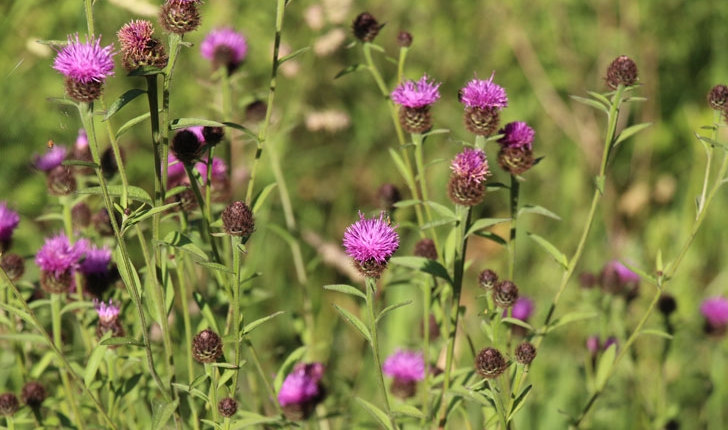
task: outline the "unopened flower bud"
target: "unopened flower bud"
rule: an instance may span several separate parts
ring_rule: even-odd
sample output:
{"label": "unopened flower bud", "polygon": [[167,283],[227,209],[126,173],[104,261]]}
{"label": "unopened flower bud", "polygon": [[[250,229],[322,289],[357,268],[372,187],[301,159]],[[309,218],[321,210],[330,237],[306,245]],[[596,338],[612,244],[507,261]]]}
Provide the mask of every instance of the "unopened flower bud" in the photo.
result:
{"label": "unopened flower bud", "polygon": [[201,0],[167,0],[162,7],[159,16],[162,27],[169,32],[181,35],[195,30],[199,27],[201,20],[198,4]]}
{"label": "unopened flower bud", "polygon": [[411,33],[410,33],[406,31],[400,31],[397,38],[397,42],[398,46],[405,48],[410,47],[413,41],[413,37],[412,37]]}
{"label": "unopened flower bud", "polygon": [[428,238],[424,238],[415,243],[414,254],[416,256],[423,257],[432,260],[437,260],[438,258],[437,250],[434,243],[433,239]]}
{"label": "unopened flower bud", "polygon": [[493,270],[487,269],[480,273],[478,280],[481,287],[486,290],[491,290],[495,285],[498,280],[498,276]]}
{"label": "unopened flower bud", "polygon": [[209,329],[205,329],[196,335],[193,340],[192,351],[193,358],[201,363],[211,363],[216,361],[223,353],[223,343],[221,337],[213,331]]}
{"label": "unopened flower bud", "polygon": [[383,25],[380,25],[372,15],[364,11],[363,13],[359,14],[354,21],[352,26],[354,34],[357,38],[363,42],[372,42],[378,34]]}
{"label": "unopened flower bud", "polygon": [[223,228],[226,233],[232,236],[237,236],[248,237],[255,231],[255,219],[251,209],[242,201],[235,201],[223,210],[222,216]]}
{"label": "unopened flower bud", "polygon": [[504,280],[497,283],[494,288],[492,293],[493,295],[493,300],[496,306],[507,309],[515,303],[519,294],[517,286],[512,281]]}
{"label": "unopened flower bud", "polygon": [[628,57],[623,55],[616,58],[608,67],[607,72],[606,83],[610,88],[615,89],[620,85],[627,87],[635,84],[638,78],[638,72],[637,67],[633,60]]}
{"label": "unopened flower bud", "polygon": [[225,418],[232,417],[236,413],[238,408],[238,404],[236,400],[230,397],[226,397],[218,402],[218,410],[221,415]]}
{"label": "unopened flower bud", "polygon": [[196,134],[189,130],[180,130],[175,135],[172,141],[171,149],[174,155],[183,163],[191,163],[200,155],[202,148],[202,144]]}
{"label": "unopened flower bud", "polygon": [[508,364],[502,354],[496,349],[491,347],[487,347],[479,352],[475,360],[475,368],[479,375],[485,379],[492,379],[497,377],[503,373],[506,369]]}
{"label": "unopened flower bud", "polygon": [[14,282],[20,279],[24,273],[25,269],[25,264],[24,259],[20,256],[16,254],[3,254],[0,260],[0,265],[6,273],[12,282]]}
{"label": "unopened flower bud", "polygon": [[21,394],[21,398],[24,403],[32,408],[38,408],[43,402],[47,398],[47,393],[43,385],[40,382],[32,381],[25,384],[22,389]]}
{"label": "unopened flower bud", "polygon": [[536,351],[535,346],[528,342],[523,342],[516,347],[515,352],[515,357],[516,361],[522,364],[527,365],[532,362],[536,355]]}
{"label": "unopened flower bud", "polygon": [[7,416],[12,416],[18,410],[19,406],[19,402],[17,397],[14,393],[7,392],[0,395],[0,415]]}
{"label": "unopened flower bud", "polygon": [[715,110],[720,111],[725,110],[728,105],[728,86],[721,84],[713,87],[710,91],[707,96],[707,100],[710,107]]}

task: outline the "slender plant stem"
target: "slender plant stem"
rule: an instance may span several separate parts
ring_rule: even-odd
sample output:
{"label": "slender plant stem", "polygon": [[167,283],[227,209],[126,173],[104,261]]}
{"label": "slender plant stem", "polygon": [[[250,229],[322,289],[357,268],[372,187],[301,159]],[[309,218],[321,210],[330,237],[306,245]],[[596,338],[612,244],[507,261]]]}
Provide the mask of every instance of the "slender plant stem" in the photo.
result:
{"label": "slender plant stem", "polygon": [[94,36],[95,32],[94,26],[93,5],[93,0],[84,0],[84,10],[86,18],[88,32],[90,36]]}
{"label": "slender plant stem", "polygon": [[[60,352],[63,348],[62,335],[61,310],[62,301],[65,297],[64,294],[53,293],[51,296],[51,307],[52,323],[53,341],[56,347]],[[85,428],[83,423],[83,419],[79,413],[78,407],[76,403],[77,398],[74,394],[69,381],[66,369],[59,369],[60,374],[66,397],[66,399],[69,403],[73,414],[74,419],[78,421],[81,429]]]}
{"label": "slender plant stem", "polygon": [[268,378],[262,366],[256,350],[249,339],[246,339],[246,344],[249,350],[255,366],[263,382],[267,392],[270,400],[273,404],[278,414],[282,415],[283,412],[277,398],[275,391]]}
{"label": "slender plant stem", "polygon": [[369,328],[371,332],[371,340],[370,344],[376,369],[377,378],[377,382],[384,398],[385,410],[390,422],[392,428],[397,429],[398,427],[391,413],[391,408],[387,389],[384,382],[383,371],[379,351],[378,332],[376,316],[374,309],[375,305],[376,283],[376,278],[366,277],[366,303],[369,322]]}
{"label": "slender plant stem", "polygon": [[[411,134],[412,142],[415,148],[415,162],[417,170],[417,178],[419,183],[419,187],[423,202],[429,202],[429,196],[425,173],[423,147],[424,140],[422,134],[416,133]],[[433,241],[439,256],[440,246],[435,228],[434,226],[430,228]],[[425,211],[428,221],[432,221],[432,211],[429,205],[425,203]]]}
{"label": "slender plant stem", "polygon": [[510,234],[508,246],[509,248],[510,261],[508,273],[509,279],[513,280],[516,261],[516,246],[517,232],[518,210],[519,203],[520,183],[517,177],[511,174],[510,177],[511,180],[510,185],[510,213],[511,217],[510,228]]}
{"label": "slender plant stem", "polygon": [[[437,284],[434,275],[422,283],[423,293],[423,305],[424,309],[423,314],[423,354],[425,361],[426,369],[429,365],[430,361],[429,357],[430,353],[430,320],[432,312],[432,290]],[[425,371],[425,385],[426,389],[422,390],[422,400],[423,414],[419,425],[424,428],[427,423],[431,418],[429,412],[430,403],[429,399],[430,395],[430,388],[432,381],[432,376],[430,371]]]}
{"label": "slender plant stem", "polygon": [[210,387],[209,391],[210,405],[212,416],[214,422],[219,422],[219,413],[217,407],[217,398],[218,372],[217,367],[213,366],[209,363],[205,363],[204,365],[210,380]]}
{"label": "slender plant stem", "polygon": [[[207,209],[208,203],[203,196],[200,189],[196,178],[192,169],[193,166],[189,163],[184,163],[183,165],[189,179],[190,185],[192,189],[202,213],[202,227],[201,236],[207,240],[210,243],[213,255],[214,261],[218,263],[222,263],[221,257],[217,248],[217,244],[212,235],[210,224],[212,223],[210,211]],[[220,279],[218,279],[219,285],[224,285]]]}
{"label": "slender plant stem", "polygon": [[234,335],[235,343],[234,353],[235,375],[233,378],[233,393],[237,393],[237,388],[241,363],[241,356],[242,346],[241,342],[242,334],[240,331],[241,316],[240,315],[240,298],[242,259],[242,251],[238,249],[238,245],[242,243],[242,238],[239,236],[230,236],[231,250],[233,254],[233,269],[234,273],[231,280],[230,289],[232,293],[232,299],[231,303],[232,311],[232,323],[231,331]]}

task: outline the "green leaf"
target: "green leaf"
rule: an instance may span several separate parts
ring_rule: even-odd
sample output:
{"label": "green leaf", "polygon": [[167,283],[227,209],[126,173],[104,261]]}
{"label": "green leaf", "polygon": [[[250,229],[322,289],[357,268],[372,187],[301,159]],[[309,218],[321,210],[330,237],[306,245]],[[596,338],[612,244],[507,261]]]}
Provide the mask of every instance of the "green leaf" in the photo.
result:
{"label": "green leaf", "polygon": [[367,410],[383,427],[389,430],[394,430],[391,423],[389,418],[386,413],[379,408],[373,404],[359,397],[356,397],[355,400]]}
{"label": "green leaf", "polygon": [[402,200],[395,203],[394,206],[397,208],[403,208],[413,206],[420,204],[421,204],[421,200],[412,199],[408,199],[406,200]]}
{"label": "green leaf", "polygon": [[209,305],[203,296],[198,292],[193,292],[193,298],[198,306],[205,320],[213,331],[220,334],[220,331],[213,313]]}
{"label": "green leaf", "polygon": [[86,302],[72,302],[66,305],[62,308],[60,313],[62,315],[68,312],[74,311],[80,309],[90,309],[94,307],[93,303],[85,301]]}
{"label": "green leaf", "polygon": [[150,112],[145,113],[140,115],[136,117],[131,119],[122,125],[116,132],[115,137],[117,139],[126,132],[133,127],[150,118]]}
{"label": "green leaf", "polygon": [[599,392],[603,389],[607,382],[612,369],[615,363],[615,360],[617,348],[617,344],[611,344],[600,358],[598,363],[595,380],[596,388]]}
{"label": "green leaf", "polygon": [[[127,186],[128,197],[132,200],[139,201],[153,207],[153,202],[150,196],[144,189],[134,186]],[[79,194],[104,195],[100,186],[95,186],[75,191]],[[124,188],[120,185],[109,185],[106,187],[110,196],[115,197],[121,197]]]}
{"label": "green leaf", "polygon": [[16,342],[20,342],[37,343],[45,344],[48,342],[46,338],[40,334],[28,333],[5,333],[0,335],[0,339],[8,340]]}
{"label": "green leaf", "polygon": [[306,52],[310,50],[311,48],[307,46],[298,50],[279,59],[278,62],[279,65],[284,63],[285,62],[293,59]]}
{"label": "green leaf", "polygon": [[459,221],[458,220],[457,218],[445,218],[437,220],[422,225],[419,230],[425,230],[445,225],[451,224],[455,224]]}
{"label": "green leaf", "polygon": [[542,215],[559,221],[563,220],[558,215],[541,206],[535,205],[525,205],[519,209],[518,214],[519,216],[526,213],[532,213]]}
{"label": "green leaf", "polygon": [[224,265],[207,261],[201,261],[200,260],[196,261],[196,265],[197,264],[204,267],[217,271],[224,273],[230,274],[234,274],[236,272],[230,268]]}
{"label": "green leaf", "polygon": [[253,131],[242,125],[232,122],[225,121],[225,122],[221,123],[230,128],[232,128],[238,130],[244,133],[255,140],[257,142],[258,142],[258,138],[257,136]]}
{"label": "green leaf", "polygon": [[158,213],[160,213],[179,205],[180,205],[180,202],[175,202],[160,206],[151,208],[147,210],[142,211],[126,220],[127,226],[131,226],[135,224],[143,221],[149,218]]}
{"label": "green leaf", "polygon": [[237,415],[242,415],[242,419],[236,419],[232,428],[232,430],[237,430],[249,427],[255,426],[259,426],[265,424],[274,424],[280,421],[280,417],[268,417],[251,412],[247,411],[239,411]]}
{"label": "green leaf", "polygon": [[607,107],[611,107],[611,103],[607,97],[599,93],[591,91],[587,91],[587,94],[601,102]]}
{"label": "green leaf", "polygon": [[466,238],[476,232],[495,225],[505,222],[511,221],[511,218],[482,218],[473,222],[468,230],[465,235]]}
{"label": "green leaf", "polygon": [[78,107],[77,103],[69,99],[64,98],[60,98],[50,97],[52,98],[47,98],[48,101],[56,104],[69,106]]}
{"label": "green leaf", "polygon": [[162,241],[162,243],[166,244],[198,257],[203,260],[208,260],[206,253],[191,241],[191,239],[177,231],[173,231],[168,233]]}
{"label": "green leaf", "polygon": [[145,90],[135,88],[127,91],[111,104],[106,114],[103,118],[103,121],[107,121],[108,119],[120,110],[127,104],[142,94],[146,94]]}
{"label": "green leaf", "polygon": [[96,169],[100,167],[99,165],[93,162],[89,161],[66,159],[68,160],[64,160],[61,164],[64,166],[75,166],[91,168],[92,169]]}
{"label": "green leaf", "polygon": [[664,338],[669,340],[673,340],[673,335],[670,334],[661,330],[653,329],[644,329],[640,331],[640,335],[644,334],[647,335],[652,335]]}
{"label": "green leaf", "polygon": [[121,345],[130,346],[144,347],[144,343],[135,339],[127,337],[113,337],[103,341],[99,343],[102,345],[109,346],[117,346]]}
{"label": "green leaf", "polygon": [[445,218],[450,219],[458,219],[457,215],[448,207],[433,201],[425,201],[424,204],[429,206]]}
{"label": "green leaf", "polygon": [[514,417],[517,412],[523,407],[526,398],[530,393],[533,385],[528,385],[518,396],[515,400],[511,409],[508,415],[507,421],[510,422]]}
{"label": "green leaf", "polygon": [[655,276],[628,262],[621,262],[622,264],[642,278],[642,279],[647,280],[655,284],[657,283]]}
{"label": "green leaf", "polygon": [[154,76],[155,75],[163,74],[165,70],[152,66],[141,66],[130,72],[129,72],[127,76],[132,77]]}
{"label": "green leaf", "polygon": [[207,419],[200,419],[200,422],[204,423],[210,426],[214,429],[218,430],[222,430],[223,427],[219,424],[211,420]]}
{"label": "green leaf", "polygon": [[728,150],[728,146],[708,137],[699,135],[696,132],[696,137],[702,142],[712,147],[716,147],[720,148],[724,150]]}
{"label": "green leaf", "polygon": [[604,190],[606,178],[604,175],[600,175],[595,178],[595,184],[597,188],[601,195],[603,195],[604,194]]}
{"label": "green leaf", "polygon": [[555,260],[558,263],[564,268],[566,269],[568,265],[568,258],[562,253],[553,245],[545,239],[537,235],[527,231],[527,235],[538,244],[552,256]]}
{"label": "green leaf", "polygon": [[191,127],[195,126],[222,127],[226,124],[219,122],[205,119],[197,118],[177,118],[170,121],[169,129],[173,130]]}
{"label": "green leaf", "polygon": [[254,321],[249,324],[246,324],[243,331],[243,335],[246,335],[250,333],[254,330],[259,326],[268,321],[284,313],[284,311],[279,311],[262,318],[258,319]]}
{"label": "green leaf", "polygon": [[400,155],[397,151],[392,148],[389,148],[389,153],[395,164],[398,170],[407,184],[409,189],[415,189],[415,182],[410,170],[406,166]]}
{"label": "green leaf", "polygon": [[572,95],[569,97],[580,103],[590,106],[607,114],[609,113],[608,107],[598,101],[587,98]]}
{"label": "green leaf", "polygon": [[366,300],[366,295],[358,289],[352,286],[343,284],[333,284],[329,285],[326,285],[323,287],[325,290],[336,291],[341,293],[358,297]]}
{"label": "green leaf", "polygon": [[367,66],[362,64],[355,64],[347,67],[342,70],[335,75],[334,79],[337,79],[348,74],[360,71],[361,70],[367,69]]}
{"label": "green leaf", "polygon": [[277,185],[275,182],[268,185],[261,190],[253,199],[251,203],[251,208],[253,213],[258,213],[263,204],[268,196],[271,192]]}
{"label": "green leaf", "polygon": [[170,384],[175,387],[200,399],[205,402],[209,402],[209,398],[205,393],[200,390],[187,385],[175,383]]}
{"label": "green leaf", "polygon": [[401,415],[406,416],[417,418],[419,419],[424,418],[424,414],[420,410],[413,406],[403,403],[398,403],[391,408],[393,413],[397,415]]}
{"label": "green leaf", "polygon": [[656,258],[656,268],[658,272],[664,272],[664,265],[663,261],[662,252],[660,248],[658,248]]}
{"label": "green leaf", "polygon": [[490,240],[503,246],[507,246],[508,242],[505,239],[498,235],[492,232],[488,231],[482,231],[480,232],[475,232],[475,235]]}
{"label": "green leaf", "polygon": [[307,346],[301,346],[292,352],[286,359],[279,369],[274,380],[274,387],[277,394],[279,392],[285,378],[297,362],[303,357],[307,350]]}
{"label": "green leaf", "polygon": [[[90,356],[85,368],[84,375],[84,384],[88,387],[95,378],[98,368],[108,348],[108,345],[102,344],[98,344],[94,349]],[[107,332],[107,335],[110,336],[112,332]]]}
{"label": "green leaf", "polygon": [[334,308],[339,312],[344,319],[354,326],[371,345],[371,335],[368,329],[364,323],[350,312],[334,304]]}
{"label": "green leaf", "polygon": [[450,277],[446,268],[439,263],[439,262],[422,257],[412,256],[408,256],[404,257],[394,257],[389,260],[393,264],[415,269],[420,271],[443,279],[451,285],[453,282]]}
{"label": "green leaf", "polygon": [[524,328],[530,331],[534,331],[534,329],[531,325],[524,321],[516,318],[508,317],[504,317],[506,318],[502,318],[501,322],[508,323],[510,324],[519,326]]}
{"label": "green leaf", "polygon": [[158,429],[163,428],[172,416],[178,405],[178,400],[167,403],[163,403],[155,406],[151,424],[149,428]]}
{"label": "green leaf", "polygon": [[548,326],[547,332],[552,331],[557,328],[576,321],[584,320],[594,318],[598,316],[598,313],[594,312],[572,312],[568,313],[562,317],[555,320]]}
{"label": "green leaf", "polygon": [[408,300],[406,301],[391,305],[382,310],[380,314],[376,317],[376,319],[375,323],[377,323],[385,316],[392,311],[398,308],[408,305],[412,303],[412,300]]}
{"label": "green leaf", "polygon": [[621,131],[614,143],[615,146],[637,133],[642,130],[652,125],[652,123],[641,123],[628,127]]}
{"label": "green leaf", "polygon": [[464,399],[472,400],[486,407],[494,407],[494,402],[488,396],[487,398],[488,391],[474,391],[460,385],[456,385],[458,386],[451,387],[448,391],[449,394],[461,397]]}

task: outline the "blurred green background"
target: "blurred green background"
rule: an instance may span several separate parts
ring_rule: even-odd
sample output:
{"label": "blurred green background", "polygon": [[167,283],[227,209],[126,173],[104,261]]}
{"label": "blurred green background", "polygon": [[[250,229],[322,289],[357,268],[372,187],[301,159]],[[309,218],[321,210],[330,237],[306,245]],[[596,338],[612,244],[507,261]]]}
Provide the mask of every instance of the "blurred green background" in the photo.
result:
{"label": "blurred green background", "polygon": [[[535,154],[544,158],[522,184],[522,202],[544,206],[562,217],[562,222],[533,215],[523,216],[520,227],[545,237],[571,255],[587,211],[601,150],[605,121],[601,114],[567,97],[605,90],[606,65],[618,55],[629,55],[638,64],[641,87],[635,91],[648,101],[630,106],[623,118],[654,125],[622,145],[611,167],[605,195],[579,271],[596,272],[612,258],[630,261],[650,272],[659,249],[666,260],[673,258],[689,232],[705,168],[704,149],[692,133],[714,121],[704,97],[713,85],[727,82],[728,3],[718,1],[580,0],[486,2],[466,0],[369,0],[295,0],[288,6],[282,43],[291,51],[309,46],[313,49],[283,66],[278,84],[271,138],[262,160],[258,188],[274,181],[269,157],[280,158],[294,210],[309,275],[305,285],[298,284],[287,244],[265,226],[286,224],[276,192],[258,218],[258,227],[247,262],[263,273],[257,286],[271,295],[252,310],[250,319],[281,309],[290,312],[257,339],[276,363],[298,345],[304,292],[311,298],[316,326],[310,358],[327,362],[333,391],[344,396],[330,408],[362,413],[346,399],[357,384],[370,384],[358,371],[371,363],[361,361],[363,346],[352,330],[333,313],[330,302],[347,303],[342,296],[322,292],[321,285],[352,281],[323,260],[309,235],[338,246],[346,226],[357,219],[356,211],[374,212],[378,207],[376,189],[385,182],[395,183],[409,199],[387,149],[396,145],[394,128],[371,76],[364,71],[333,79],[344,67],[364,61],[360,46],[351,44],[350,23],[359,12],[368,11],[386,24],[376,41],[392,59],[397,57],[396,33],[404,29],[413,35],[405,76],[417,80],[424,72],[441,83],[442,98],[433,108],[436,128],[449,128],[450,134],[432,136],[425,145],[427,160],[442,160],[427,169],[432,199],[446,204],[447,162],[470,137],[463,127],[457,92],[472,77],[488,78],[492,72],[509,94],[509,107],[502,113],[502,122],[525,120],[536,130]],[[725,428],[728,391],[725,387],[726,342],[704,338],[697,306],[706,297],[725,293],[728,232],[724,227],[728,201],[721,192],[681,269],[668,287],[677,300],[676,333],[665,367],[658,362],[664,341],[657,338],[640,338],[633,360],[625,363],[592,417],[592,428],[660,428],[660,421],[677,416],[685,428]],[[15,236],[17,252],[33,256],[45,236],[59,227],[34,221],[37,216],[52,210],[43,175],[31,169],[32,154],[45,152],[48,140],[71,147],[81,124],[76,113],[46,100],[63,96],[63,78],[51,68],[54,52],[37,40],[61,39],[86,29],[81,1],[11,0],[0,3],[0,152],[0,197],[21,213],[23,221]],[[250,48],[246,62],[235,77],[235,121],[256,127],[245,107],[267,94],[275,12],[275,1],[212,0],[203,5],[203,27],[184,39],[194,45],[182,51],[173,83],[171,116],[221,119],[219,84],[211,80],[210,64],[199,56],[199,44],[212,27],[230,26],[246,34]],[[586,396],[584,339],[591,334],[614,335],[636,323],[655,287],[643,284],[645,293],[625,311],[561,330],[546,340],[531,373],[534,391],[518,422],[520,428],[563,428],[565,414],[578,412]],[[562,274],[551,259],[521,234],[515,283],[537,303],[534,324],[542,321]],[[479,238],[470,245],[465,327],[480,349],[485,338],[478,327],[477,273],[486,268],[505,270],[506,250]],[[387,321],[383,355],[400,345],[418,346],[419,287],[400,285],[387,290],[387,302],[414,296],[415,303]],[[132,18],[156,19],[156,6],[143,1],[99,1],[94,8],[103,44],[115,43],[115,32]],[[151,142],[146,122],[120,138],[128,159],[130,182],[152,190]],[[235,197],[242,198],[255,145],[236,134]],[[574,279],[558,312],[593,309],[600,300],[594,291],[582,291]],[[109,103],[129,88],[144,88],[142,79],[127,77],[120,67],[104,89]],[[477,210],[479,216],[508,217],[507,193],[493,192]],[[141,97],[111,120],[115,128],[147,109]],[[396,66],[379,54],[376,59],[392,89],[396,83]],[[398,255],[409,255],[418,236],[401,227],[403,242]],[[459,364],[468,366],[473,357],[463,344]],[[404,225],[414,215],[404,209],[394,215]],[[508,181],[492,160],[495,181]],[[648,325],[660,327],[659,314]]]}

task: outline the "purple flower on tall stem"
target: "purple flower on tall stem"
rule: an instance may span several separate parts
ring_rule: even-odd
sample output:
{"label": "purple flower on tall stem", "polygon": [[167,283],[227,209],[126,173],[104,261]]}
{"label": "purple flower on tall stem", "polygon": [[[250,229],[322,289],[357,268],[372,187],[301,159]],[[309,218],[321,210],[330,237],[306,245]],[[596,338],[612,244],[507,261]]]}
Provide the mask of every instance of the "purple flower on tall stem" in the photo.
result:
{"label": "purple flower on tall stem", "polygon": [[[227,167],[225,163],[221,158],[217,157],[213,157],[211,165],[211,172],[212,182],[224,181],[227,177]],[[207,162],[200,162],[195,164],[195,168],[200,174],[203,185],[206,185],[207,179]]]}
{"label": "purple flower on tall stem", "polygon": [[479,80],[477,77],[470,81],[461,91],[460,101],[468,108],[478,108],[482,109],[491,108],[502,109],[508,106],[508,100],[506,92],[501,86],[493,83],[494,71],[489,80]]}
{"label": "purple flower on tall stem", "polygon": [[86,132],[85,129],[79,129],[76,141],[75,142],[75,148],[82,150],[87,149],[89,144],[88,140],[88,137]]}
{"label": "purple flower on tall stem", "polygon": [[499,131],[499,134],[505,135],[497,142],[506,147],[532,149],[532,144],[535,134],[534,130],[524,122],[517,121],[506,124],[504,128]]}
{"label": "purple flower on tall stem", "polygon": [[122,64],[126,70],[131,71],[143,66],[151,66],[159,68],[165,68],[169,59],[163,44],[157,39],[153,37],[154,29],[151,22],[144,20],[133,20],[123,26],[117,33],[117,37],[121,46],[122,60]]}
{"label": "purple flower on tall stem", "polygon": [[[12,210],[7,207],[7,202],[3,201],[0,204],[0,242],[9,242],[12,238],[13,233],[20,221],[18,213]],[[3,246],[0,246],[0,250],[2,250]]]}
{"label": "purple flower on tall stem", "polygon": [[323,364],[319,363],[300,363],[295,366],[293,371],[286,376],[280,389],[278,395],[278,401],[284,412],[289,419],[296,420],[304,419],[311,415],[317,403],[324,399],[324,390],[320,382],[323,376],[324,368]]}
{"label": "purple flower on tall stem", "polygon": [[403,129],[410,133],[422,133],[432,129],[432,117],[430,111],[430,105],[439,99],[440,95],[438,89],[440,85],[433,80],[429,81],[426,74],[417,82],[411,81],[407,81],[399,85],[391,94],[391,98],[393,102],[400,105],[399,118],[400,123]]}
{"label": "purple flower on tall stem", "polygon": [[455,156],[451,164],[451,169],[454,175],[467,179],[467,181],[478,184],[485,180],[490,175],[489,166],[484,151],[477,148],[465,148],[463,151]]}
{"label": "purple flower on tall stem", "polygon": [[405,381],[422,381],[425,377],[425,365],[424,356],[421,351],[410,351],[398,349],[386,359],[382,367],[383,373],[388,376]]}
{"label": "purple flower on tall stem", "polygon": [[86,275],[93,274],[103,274],[108,273],[112,255],[111,250],[106,247],[98,248],[95,246],[90,246],[86,251],[84,258],[80,265],[80,271]]}
{"label": "purple flower on tall stem", "polygon": [[82,239],[71,245],[69,239],[62,233],[57,236],[46,239],[44,244],[36,255],[35,262],[41,270],[41,285],[43,289],[50,293],[63,293],[75,287],[74,276],[75,271],[79,268],[81,258],[84,256],[88,248],[88,241]]}
{"label": "purple flower on tall stem", "polygon": [[721,297],[714,297],[704,300],[700,307],[700,311],[705,319],[705,332],[709,334],[719,336],[724,334],[728,328],[728,299]]}
{"label": "purple flower on tall stem", "polygon": [[214,70],[224,65],[228,69],[228,73],[231,73],[240,66],[247,54],[248,49],[247,40],[242,34],[237,32],[230,28],[213,29],[205,38],[200,47],[202,56],[212,62]]}
{"label": "purple flower on tall stem", "polygon": [[112,45],[101,47],[100,38],[91,40],[87,38],[85,43],[80,41],[78,34],[68,36],[68,44],[59,51],[54,61],[53,68],[66,77],[66,90],[68,95],[76,101],[85,102],[91,102],[100,96],[102,86],[106,78],[114,74],[114,64],[112,58],[114,54]]}
{"label": "purple flower on tall stem", "polygon": [[67,154],[67,148],[60,145],[54,145],[52,148],[48,149],[46,153],[41,155],[35,154],[33,163],[34,167],[41,171],[48,172],[61,165],[65,159]]}
{"label": "purple flower on tall stem", "polygon": [[391,95],[392,101],[397,104],[410,108],[420,108],[432,104],[440,98],[439,89],[441,83],[438,83],[433,80],[429,80],[426,74],[419,81],[415,82],[410,80],[404,82],[395,88]]}
{"label": "purple flower on tall stem", "polygon": [[383,211],[378,218],[367,219],[360,211],[360,220],[347,227],[344,235],[343,242],[347,255],[354,259],[358,269],[366,276],[377,278],[386,267],[388,261],[399,246],[399,237],[385,216]]}
{"label": "purple flower on tall stem", "polygon": [[110,299],[108,306],[105,302],[94,299],[94,306],[99,318],[99,323],[105,326],[109,326],[115,322],[118,318],[121,309],[117,306],[113,305],[113,299]]}
{"label": "purple flower on tall stem", "polygon": [[[532,300],[526,297],[520,296],[512,307],[511,312],[511,317],[522,321],[527,321],[533,313],[534,309],[534,304]],[[507,310],[505,310],[504,315],[506,314]]]}

